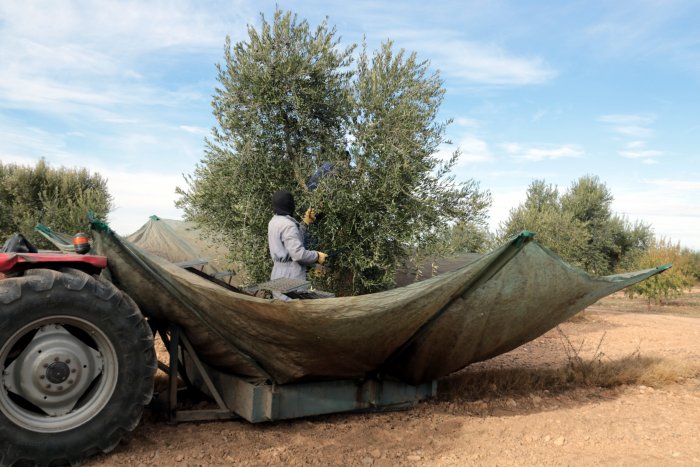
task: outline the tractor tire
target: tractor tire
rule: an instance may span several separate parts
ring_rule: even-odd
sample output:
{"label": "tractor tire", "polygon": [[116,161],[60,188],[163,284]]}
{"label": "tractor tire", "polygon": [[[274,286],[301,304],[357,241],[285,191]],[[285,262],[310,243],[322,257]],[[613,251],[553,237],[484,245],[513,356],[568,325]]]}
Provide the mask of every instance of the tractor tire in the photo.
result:
{"label": "tractor tire", "polygon": [[67,268],[59,270],[35,269],[26,271],[23,276],[0,280],[0,466],[23,465],[55,465],[78,464],[91,455],[108,452],[115,448],[124,434],[133,430],[141,419],[143,408],[152,398],[154,377],[157,366],[152,333],[146,321],[133,300],[110,283],[77,270]]}

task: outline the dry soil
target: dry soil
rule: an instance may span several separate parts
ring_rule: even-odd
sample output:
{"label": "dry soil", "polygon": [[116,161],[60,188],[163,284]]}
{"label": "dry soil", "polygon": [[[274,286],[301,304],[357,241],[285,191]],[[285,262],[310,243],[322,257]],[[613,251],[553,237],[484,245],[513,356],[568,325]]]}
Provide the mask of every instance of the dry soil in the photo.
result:
{"label": "dry soil", "polygon": [[[148,408],[139,427],[111,453],[92,458],[87,465],[335,465],[362,466],[427,465],[436,466],[491,465],[695,465],[700,466],[700,338],[700,289],[685,299],[663,307],[648,307],[643,300],[630,300],[619,294],[609,297],[549,333],[509,353],[473,366],[438,383],[438,397],[403,412],[335,415],[258,425],[240,421],[213,422],[170,425]],[[513,369],[535,378],[572,363],[572,358],[603,365],[641,357],[649,365],[669,369],[669,374],[658,379],[633,376],[627,384],[612,383],[603,387],[577,382],[539,386],[497,380]],[[476,391],[466,389],[488,374],[496,382]]]}

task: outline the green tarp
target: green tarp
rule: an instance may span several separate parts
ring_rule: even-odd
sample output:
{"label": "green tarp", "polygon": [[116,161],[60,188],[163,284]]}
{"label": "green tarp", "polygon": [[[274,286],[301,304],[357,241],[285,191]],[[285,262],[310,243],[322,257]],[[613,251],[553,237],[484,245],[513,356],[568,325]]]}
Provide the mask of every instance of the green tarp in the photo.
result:
{"label": "green tarp", "polygon": [[72,242],[73,238],[69,235],[52,231],[49,227],[48,227],[40,223],[35,226],[35,230],[56,246],[59,250],[65,253],[75,253],[75,248]]}
{"label": "green tarp", "polygon": [[140,229],[124,238],[129,242],[149,252],[175,263],[189,261],[197,259],[203,259],[207,261],[203,271],[211,274],[228,270],[236,269],[233,264],[226,260],[227,250],[214,242],[204,239],[201,232],[194,223],[168,219],[164,219],[154,215]]}
{"label": "green tarp", "polygon": [[279,384],[307,380],[358,378],[377,373],[398,378],[409,383],[425,382],[447,375],[468,365],[508,351],[542,334],[602,297],[660,272],[665,268],[659,268],[604,277],[594,277],[568,265],[532,239],[532,234],[525,232],[501,247],[455,271],[393,290],[361,296],[310,300],[281,301],[258,298],[234,292],[187,271],[114,235],[104,224],[94,222],[93,236],[97,252],[107,256],[113,281],[131,296],[147,316],[171,320],[182,325],[203,361],[227,372]]}

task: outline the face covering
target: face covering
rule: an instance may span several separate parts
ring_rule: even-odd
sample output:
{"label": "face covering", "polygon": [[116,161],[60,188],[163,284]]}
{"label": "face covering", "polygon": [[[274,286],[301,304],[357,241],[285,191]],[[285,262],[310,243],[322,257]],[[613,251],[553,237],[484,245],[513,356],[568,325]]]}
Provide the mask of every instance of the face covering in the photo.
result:
{"label": "face covering", "polygon": [[274,213],[280,215],[288,215],[292,216],[294,212],[295,208],[294,199],[292,195],[289,191],[281,190],[274,193],[272,199],[272,205]]}

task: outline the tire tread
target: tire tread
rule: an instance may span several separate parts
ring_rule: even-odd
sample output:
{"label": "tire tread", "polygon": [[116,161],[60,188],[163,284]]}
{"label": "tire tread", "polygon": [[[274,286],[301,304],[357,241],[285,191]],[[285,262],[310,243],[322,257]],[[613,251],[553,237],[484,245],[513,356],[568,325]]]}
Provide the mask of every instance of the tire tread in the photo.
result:
{"label": "tire tread", "polygon": [[[121,332],[130,335],[128,340],[134,342],[130,352],[143,363],[139,369],[129,368],[130,373],[134,379],[127,384],[140,383],[139,396],[131,398],[119,411],[125,415],[112,421],[112,429],[92,443],[70,452],[60,449],[44,451],[26,449],[1,441],[8,438],[6,431],[13,428],[0,426],[0,466],[8,466],[21,461],[28,462],[32,465],[49,465],[66,463],[77,465],[90,456],[100,452],[107,453],[116,447],[125,434],[134,430],[141,420],[144,405],[150,402],[153,392],[153,386],[157,363],[152,332],[135,302],[111,283],[98,277],[91,276],[77,269],[65,268],[58,271],[43,269],[34,269],[25,272],[24,276],[0,280],[0,304],[11,305],[21,299],[34,295],[43,296],[45,300],[52,294],[62,290],[111,303],[114,313],[102,314],[102,320]],[[0,327],[5,322],[5,315],[0,307]],[[123,327],[117,321],[127,324]]]}

